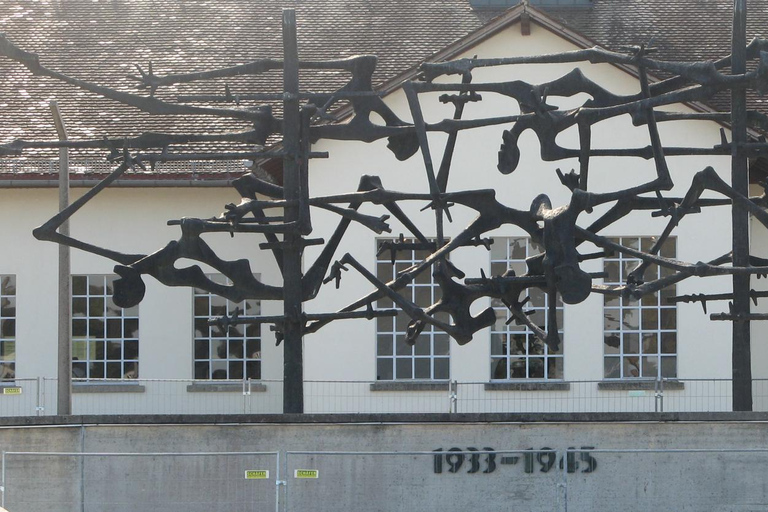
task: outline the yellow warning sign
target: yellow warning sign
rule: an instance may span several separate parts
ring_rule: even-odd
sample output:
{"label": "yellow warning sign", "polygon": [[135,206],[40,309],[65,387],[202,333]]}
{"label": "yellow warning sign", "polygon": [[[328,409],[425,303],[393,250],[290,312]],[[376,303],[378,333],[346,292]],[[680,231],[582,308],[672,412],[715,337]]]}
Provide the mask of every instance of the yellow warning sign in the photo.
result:
{"label": "yellow warning sign", "polygon": [[296,469],[294,473],[294,477],[298,479],[319,479],[319,470],[313,469]]}
{"label": "yellow warning sign", "polygon": [[269,470],[245,470],[245,479],[269,479]]}
{"label": "yellow warning sign", "polygon": [[22,388],[20,387],[7,387],[3,388],[3,394],[6,395],[18,395],[22,394]]}

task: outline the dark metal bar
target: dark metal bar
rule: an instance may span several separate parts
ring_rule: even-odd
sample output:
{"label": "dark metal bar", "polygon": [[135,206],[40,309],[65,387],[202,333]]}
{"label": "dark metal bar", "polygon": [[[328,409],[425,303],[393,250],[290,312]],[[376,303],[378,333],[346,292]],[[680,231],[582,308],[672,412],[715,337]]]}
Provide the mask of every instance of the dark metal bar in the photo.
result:
{"label": "dark metal bar", "polygon": [[[327,313],[303,313],[302,318],[305,322],[316,321],[346,319],[369,319],[383,317],[395,317],[401,311],[397,309],[383,309],[377,310],[347,312]],[[213,318],[209,319],[209,325],[219,325],[224,322],[233,325],[275,324],[281,324],[285,321],[285,317],[281,315],[275,315],[271,316],[247,317],[228,318],[223,322],[218,318]]]}
{"label": "dark metal bar", "polygon": [[[284,99],[283,93],[246,93],[247,94],[215,95],[182,95],[177,97],[177,101],[183,103],[194,102],[227,103],[250,100],[257,101],[276,101]],[[332,96],[340,100],[349,98],[372,97],[382,96],[384,93],[373,91],[339,91],[331,93],[299,92],[298,99],[303,100],[310,100],[320,96]]]}
{"label": "dark metal bar", "polygon": [[[733,411],[752,411],[751,349],[750,344],[750,274],[733,274],[733,291],[734,295],[732,315],[743,320],[733,322],[732,358],[733,404]],[[741,146],[746,142],[746,89],[742,86],[734,86],[731,91],[732,159],[731,185],[737,193],[748,196],[749,180],[747,162]],[[734,267],[749,267],[749,216],[747,208],[733,200],[732,210],[733,262]],[[734,0],[732,44],[732,74],[737,75],[746,73],[746,19],[747,9],[746,0]]]}
{"label": "dark metal bar", "polygon": [[[302,345],[303,325],[301,321],[302,309],[302,296],[301,235],[296,231],[288,231],[284,236],[283,260],[284,288],[283,294],[285,322],[283,331],[284,339],[284,363],[283,408],[284,413],[303,413],[303,349]],[[283,146],[285,154],[283,158],[283,178],[284,198],[289,204],[285,207],[284,215],[287,223],[298,223],[299,218],[300,182],[300,120],[298,59],[295,10],[286,8],[283,12],[284,81],[284,99]]]}

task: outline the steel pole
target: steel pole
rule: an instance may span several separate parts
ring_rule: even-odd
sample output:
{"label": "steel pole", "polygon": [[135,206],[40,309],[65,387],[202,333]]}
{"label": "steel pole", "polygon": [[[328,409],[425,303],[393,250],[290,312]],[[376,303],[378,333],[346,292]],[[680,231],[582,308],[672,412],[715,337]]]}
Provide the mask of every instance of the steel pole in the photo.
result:
{"label": "steel pole", "polygon": [[[70,251],[69,247],[63,244],[59,244],[58,251],[58,352],[57,375],[57,415],[71,415],[71,329]],[[69,161],[67,148],[60,148],[59,153],[59,212],[63,211],[69,204]],[[61,141],[66,141],[68,137],[66,127],[60,113],[57,102],[51,101],[50,106],[58,136]],[[58,230],[63,236],[69,236],[69,221],[65,221]]]}
{"label": "steel pole", "polygon": [[[750,322],[748,318],[750,311],[750,275],[733,275],[733,314],[737,317],[733,322],[732,351],[732,371],[733,411],[752,411],[752,404],[751,352],[750,341]],[[749,196],[749,186],[748,165],[742,146],[746,141],[746,88],[735,85],[731,92],[732,160],[731,184],[736,192],[745,196]],[[732,75],[742,74],[746,72],[746,23],[747,9],[746,0],[734,0],[732,43]],[[747,209],[733,201],[732,210],[732,228],[733,240],[732,253],[734,266],[743,267],[749,266],[749,217]]]}
{"label": "steel pole", "polygon": [[297,46],[295,10],[286,8],[283,12],[284,80],[283,144],[285,153],[283,160],[283,177],[284,199],[289,202],[284,211],[285,222],[294,224],[296,228],[287,232],[283,240],[284,326],[283,330],[284,342],[283,413],[303,413],[303,326],[301,322],[302,304],[302,284],[301,247],[302,237],[298,230],[298,225],[300,209],[297,204],[301,196],[300,173],[300,137],[301,121],[299,99],[298,55]]}

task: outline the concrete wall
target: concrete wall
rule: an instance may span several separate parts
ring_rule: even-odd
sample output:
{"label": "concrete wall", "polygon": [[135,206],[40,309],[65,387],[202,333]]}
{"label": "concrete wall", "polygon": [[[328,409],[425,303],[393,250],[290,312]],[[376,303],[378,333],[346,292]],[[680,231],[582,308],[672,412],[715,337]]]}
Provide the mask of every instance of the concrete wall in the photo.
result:
{"label": "concrete wall", "polygon": [[[768,507],[768,491],[763,482],[768,453],[753,450],[767,445],[768,429],[765,423],[714,421],[661,423],[653,422],[577,423],[565,421],[535,424],[481,423],[185,425],[92,425],[69,427],[0,429],[0,448],[16,452],[47,451],[123,454],[81,458],[69,455],[6,455],[5,479],[6,507],[9,511],[81,511],[81,493],[85,494],[84,510],[204,511],[275,510],[276,474],[288,482],[281,490],[280,511],[460,511],[472,509],[531,511],[579,511],[758,511]],[[570,474],[560,470],[559,459],[570,446],[582,451],[574,456],[580,465]],[[493,450],[495,454],[477,456],[444,455],[449,449]],[[270,470],[268,480],[244,480],[245,470]],[[318,479],[295,479],[295,469],[319,470]],[[280,452],[280,473],[275,473],[277,455],[246,455],[242,452]],[[193,452],[227,452],[231,455],[191,456]],[[533,448],[529,464],[521,450]],[[437,465],[434,450],[444,450]],[[295,453],[305,451],[336,453]]]}

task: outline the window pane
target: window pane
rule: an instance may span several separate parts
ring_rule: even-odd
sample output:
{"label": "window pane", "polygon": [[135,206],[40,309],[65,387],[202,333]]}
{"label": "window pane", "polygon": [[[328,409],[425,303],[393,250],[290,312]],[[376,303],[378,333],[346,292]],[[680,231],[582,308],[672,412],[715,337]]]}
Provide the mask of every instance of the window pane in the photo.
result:
{"label": "window pane", "polygon": [[491,379],[508,379],[507,370],[507,358],[491,358]]}
{"label": "window pane", "polygon": [[620,350],[620,336],[616,333],[606,333],[604,336],[604,354],[618,354]]}
{"label": "window pane", "polygon": [[431,368],[430,359],[426,358],[417,358],[414,360],[415,364],[415,379],[431,379]]}
{"label": "window pane", "polygon": [[199,361],[194,363],[194,373],[195,379],[210,379],[209,370],[209,362]]}
{"label": "window pane", "polygon": [[624,333],[623,336],[623,344],[624,342],[623,350],[624,354],[639,354],[639,335],[634,333]]}
{"label": "window pane", "polygon": [[669,357],[661,357],[661,376],[665,378],[673,378],[677,376],[676,369],[676,362],[677,358],[673,356]]}
{"label": "window pane", "polygon": [[434,361],[434,378],[438,380],[445,380],[449,379],[449,358],[436,358]]}
{"label": "window pane", "polygon": [[563,357],[554,357],[552,358],[548,358],[548,373],[547,378],[552,379],[564,379],[563,364]]}
{"label": "window pane", "polygon": [[413,379],[413,369],[412,371],[413,360],[409,358],[396,358],[395,363],[396,373],[395,378],[400,379]]}
{"label": "window pane", "polygon": [[261,361],[246,361],[246,378],[258,380],[261,379]]}
{"label": "window pane", "polygon": [[393,359],[383,358],[377,358],[377,380],[393,380]]}

